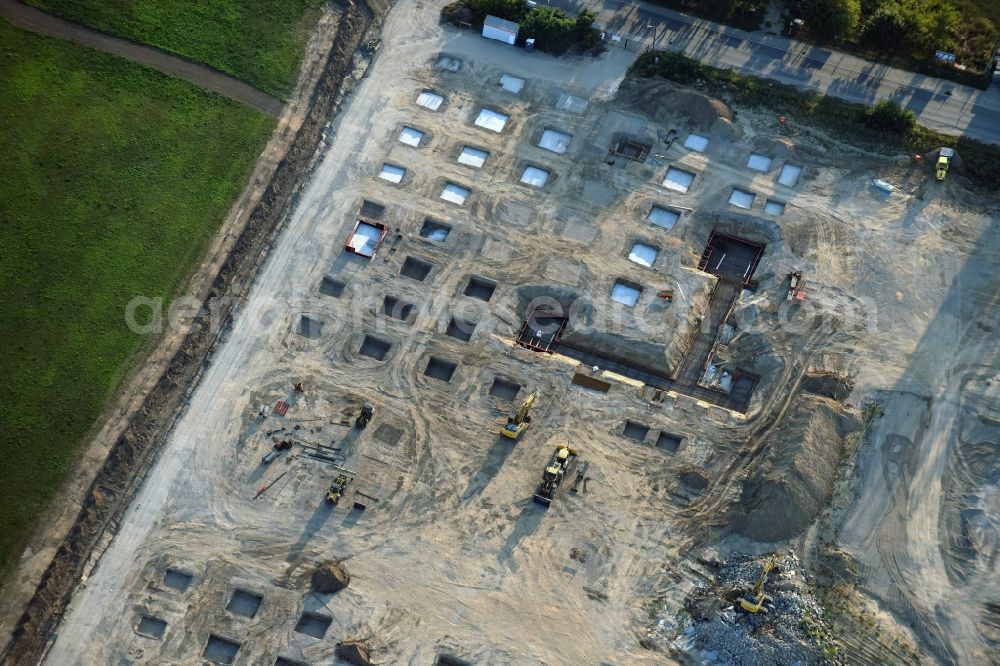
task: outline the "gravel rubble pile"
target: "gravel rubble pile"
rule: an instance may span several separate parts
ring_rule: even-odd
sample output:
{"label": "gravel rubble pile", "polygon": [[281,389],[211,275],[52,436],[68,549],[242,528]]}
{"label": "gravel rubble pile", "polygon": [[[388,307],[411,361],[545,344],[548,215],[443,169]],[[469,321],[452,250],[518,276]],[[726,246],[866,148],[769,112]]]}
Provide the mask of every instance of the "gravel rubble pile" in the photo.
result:
{"label": "gravel rubble pile", "polygon": [[761,572],[766,557],[735,557],[720,563],[715,586],[695,590],[687,604],[692,621],[670,645],[700,663],[737,666],[767,664],[795,665],[834,664],[838,662],[832,650],[824,651],[824,644],[828,643],[829,631],[822,618],[822,609],[808,590],[800,563],[794,555],[779,556],[763,590],[769,598],[764,611],[754,614],[739,609],[739,597],[749,595]]}

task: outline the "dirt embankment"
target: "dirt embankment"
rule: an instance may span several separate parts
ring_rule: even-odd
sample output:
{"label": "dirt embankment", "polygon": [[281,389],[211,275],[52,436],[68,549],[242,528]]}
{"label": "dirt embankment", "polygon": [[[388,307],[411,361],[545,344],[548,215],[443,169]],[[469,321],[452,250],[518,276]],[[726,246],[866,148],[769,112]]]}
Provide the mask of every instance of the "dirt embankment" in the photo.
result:
{"label": "dirt embankment", "polygon": [[817,518],[832,496],[840,465],[848,452],[846,436],[860,427],[858,420],[845,412],[841,404],[819,396],[803,393],[779,427],[769,436],[765,454],[751,473],[744,486],[739,507],[733,521],[734,529],[748,537],[763,542],[783,541],[803,531]]}
{"label": "dirt embankment", "polygon": [[326,124],[342,103],[341,86],[354,67],[353,59],[368,25],[367,11],[348,1],[340,18],[337,38],[329,54],[306,118],[232,250],[216,277],[200,316],[196,318],[177,353],[120,436],[87,493],[75,523],[55,554],[22,616],[2,657],[4,666],[37,662],[47,641],[65,611],[75,587],[106,530],[117,522],[182,406],[191,386],[196,382],[219,337],[211,327],[210,314],[221,313],[226,317],[252,280],[277,231],[284,212],[310,164]]}

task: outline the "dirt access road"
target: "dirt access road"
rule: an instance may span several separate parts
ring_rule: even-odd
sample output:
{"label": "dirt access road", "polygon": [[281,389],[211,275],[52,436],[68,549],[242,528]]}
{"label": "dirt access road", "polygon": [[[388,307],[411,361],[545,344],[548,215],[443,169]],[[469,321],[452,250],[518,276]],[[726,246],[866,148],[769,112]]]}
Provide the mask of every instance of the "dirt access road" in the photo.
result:
{"label": "dirt access road", "polygon": [[273,117],[281,117],[284,107],[284,102],[240,80],[212,68],[154,48],[124,39],[111,36],[55,16],[13,0],[0,0],[0,15],[14,25],[26,30],[71,41],[134,61],[257,109]]}

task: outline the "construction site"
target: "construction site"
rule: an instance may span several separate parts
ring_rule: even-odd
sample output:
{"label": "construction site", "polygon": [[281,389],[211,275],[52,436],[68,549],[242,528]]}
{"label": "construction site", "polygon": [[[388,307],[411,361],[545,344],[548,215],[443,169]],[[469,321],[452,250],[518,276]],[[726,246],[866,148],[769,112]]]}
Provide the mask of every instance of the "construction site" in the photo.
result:
{"label": "construction site", "polygon": [[1000,202],[963,188],[960,169],[943,181],[907,156],[870,155],[808,125],[796,127],[674,84],[625,76],[634,54],[614,47],[598,57],[551,58],[439,25],[439,7],[403,0],[375,31],[381,49],[331,125],[244,302],[230,321],[124,517],[109,528],[44,654],[46,664],[575,664],[1000,663],[1000,390],[994,330],[1000,326]]}

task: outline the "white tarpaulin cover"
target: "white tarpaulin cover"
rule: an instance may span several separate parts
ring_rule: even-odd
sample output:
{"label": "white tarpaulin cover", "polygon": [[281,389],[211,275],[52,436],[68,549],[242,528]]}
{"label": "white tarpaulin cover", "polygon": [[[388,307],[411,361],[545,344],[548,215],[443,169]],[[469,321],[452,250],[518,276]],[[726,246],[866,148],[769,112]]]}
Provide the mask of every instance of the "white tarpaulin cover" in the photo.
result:
{"label": "white tarpaulin cover", "polygon": [[406,170],[401,167],[385,163],[382,166],[379,176],[382,179],[394,183],[399,183],[403,178]]}
{"label": "white tarpaulin cover", "polygon": [[407,145],[414,146],[414,147],[419,146],[420,142],[424,135],[424,133],[408,126],[404,126],[398,138],[399,141]]}
{"label": "white tarpaulin cover", "polygon": [[551,129],[545,129],[537,145],[542,148],[558,154],[566,154],[568,146],[572,138],[572,135]]}
{"label": "white tarpaulin cover", "polygon": [[442,96],[429,91],[426,91],[419,94],[417,100],[417,104],[430,110],[435,111],[439,109],[444,100]]}
{"label": "white tarpaulin cover", "polygon": [[372,256],[377,246],[382,235],[382,230],[368,223],[361,222],[349,241],[348,244],[354,251],[366,256]]}
{"label": "white tarpaulin cover", "polygon": [[695,174],[672,167],[667,170],[666,176],[662,184],[666,188],[683,193],[687,192],[694,180]]}
{"label": "white tarpaulin cover", "polygon": [[747,167],[753,170],[765,173],[770,170],[772,162],[772,158],[766,155],[754,153],[752,153],[749,158],[747,163]]}
{"label": "white tarpaulin cover", "polygon": [[801,166],[786,163],[782,167],[777,180],[779,184],[791,187],[797,183],[802,170]]}
{"label": "white tarpaulin cover", "polygon": [[684,147],[698,152],[702,152],[706,149],[709,142],[709,138],[696,134],[689,134],[684,143]]}
{"label": "white tarpaulin cover", "polygon": [[612,290],[611,296],[612,300],[621,303],[630,307],[635,306],[641,294],[640,290],[621,283],[615,283]]}
{"label": "white tarpaulin cover", "polygon": [[520,179],[522,183],[528,184],[537,187],[542,187],[547,181],[549,174],[546,170],[531,166],[525,168]]}
{"label": "white tarpaulin cover", "polygon": [[740,208],[750,209],[756,196],[752,193],[736,188],[732,192],[729,198],[729,203]]}
{"label": "white tarpaulin cover", "polygon": [[672,229],[678,221],[680,216],[679,212],[662,208],[658,206],[653,206],[647,216],[647,219],[652,223],[667,229]]}
{"label": "white tarpaulin cover", "polygon": [[523,88],[525,83],[524,79],[506,74],[502,74],[500,78],[500,84],[503,89],[514,94],[520,93]]}
{"label": "white tarpaulin cover", "polygon": [[658,250],[651,246],[640,243],[635,243],[628,258],[632,261],[643,266],[652,267],[655,260],[658,255]]}
{"label": "white tarpaulin cover", "polygon": [[446,183],[446,184],[440,196],[444,200],[461,205],[464,203],[470,194],[470,190],[457,185],[453,183]]}
{"label": "white tarpaulin cover", "polygon": [[509,117],[487,108],[483,108],[480,112],[475,122],[476,125],[498,133],[502,131]]}
{"label": "white tarpaulin cover", "polygon": [[482,167],[489,154],[487,151],[474,148],[469,146],[465,146],[462,151],[458,159],[459,163],[471,166],[478,168]]}
{"label": "white tarpaulin cover", "polygon": [[782,214],[785,208],[786,203],[773,199],[767,199],[764,204],[763,209],[765,213],[777,216]]}

